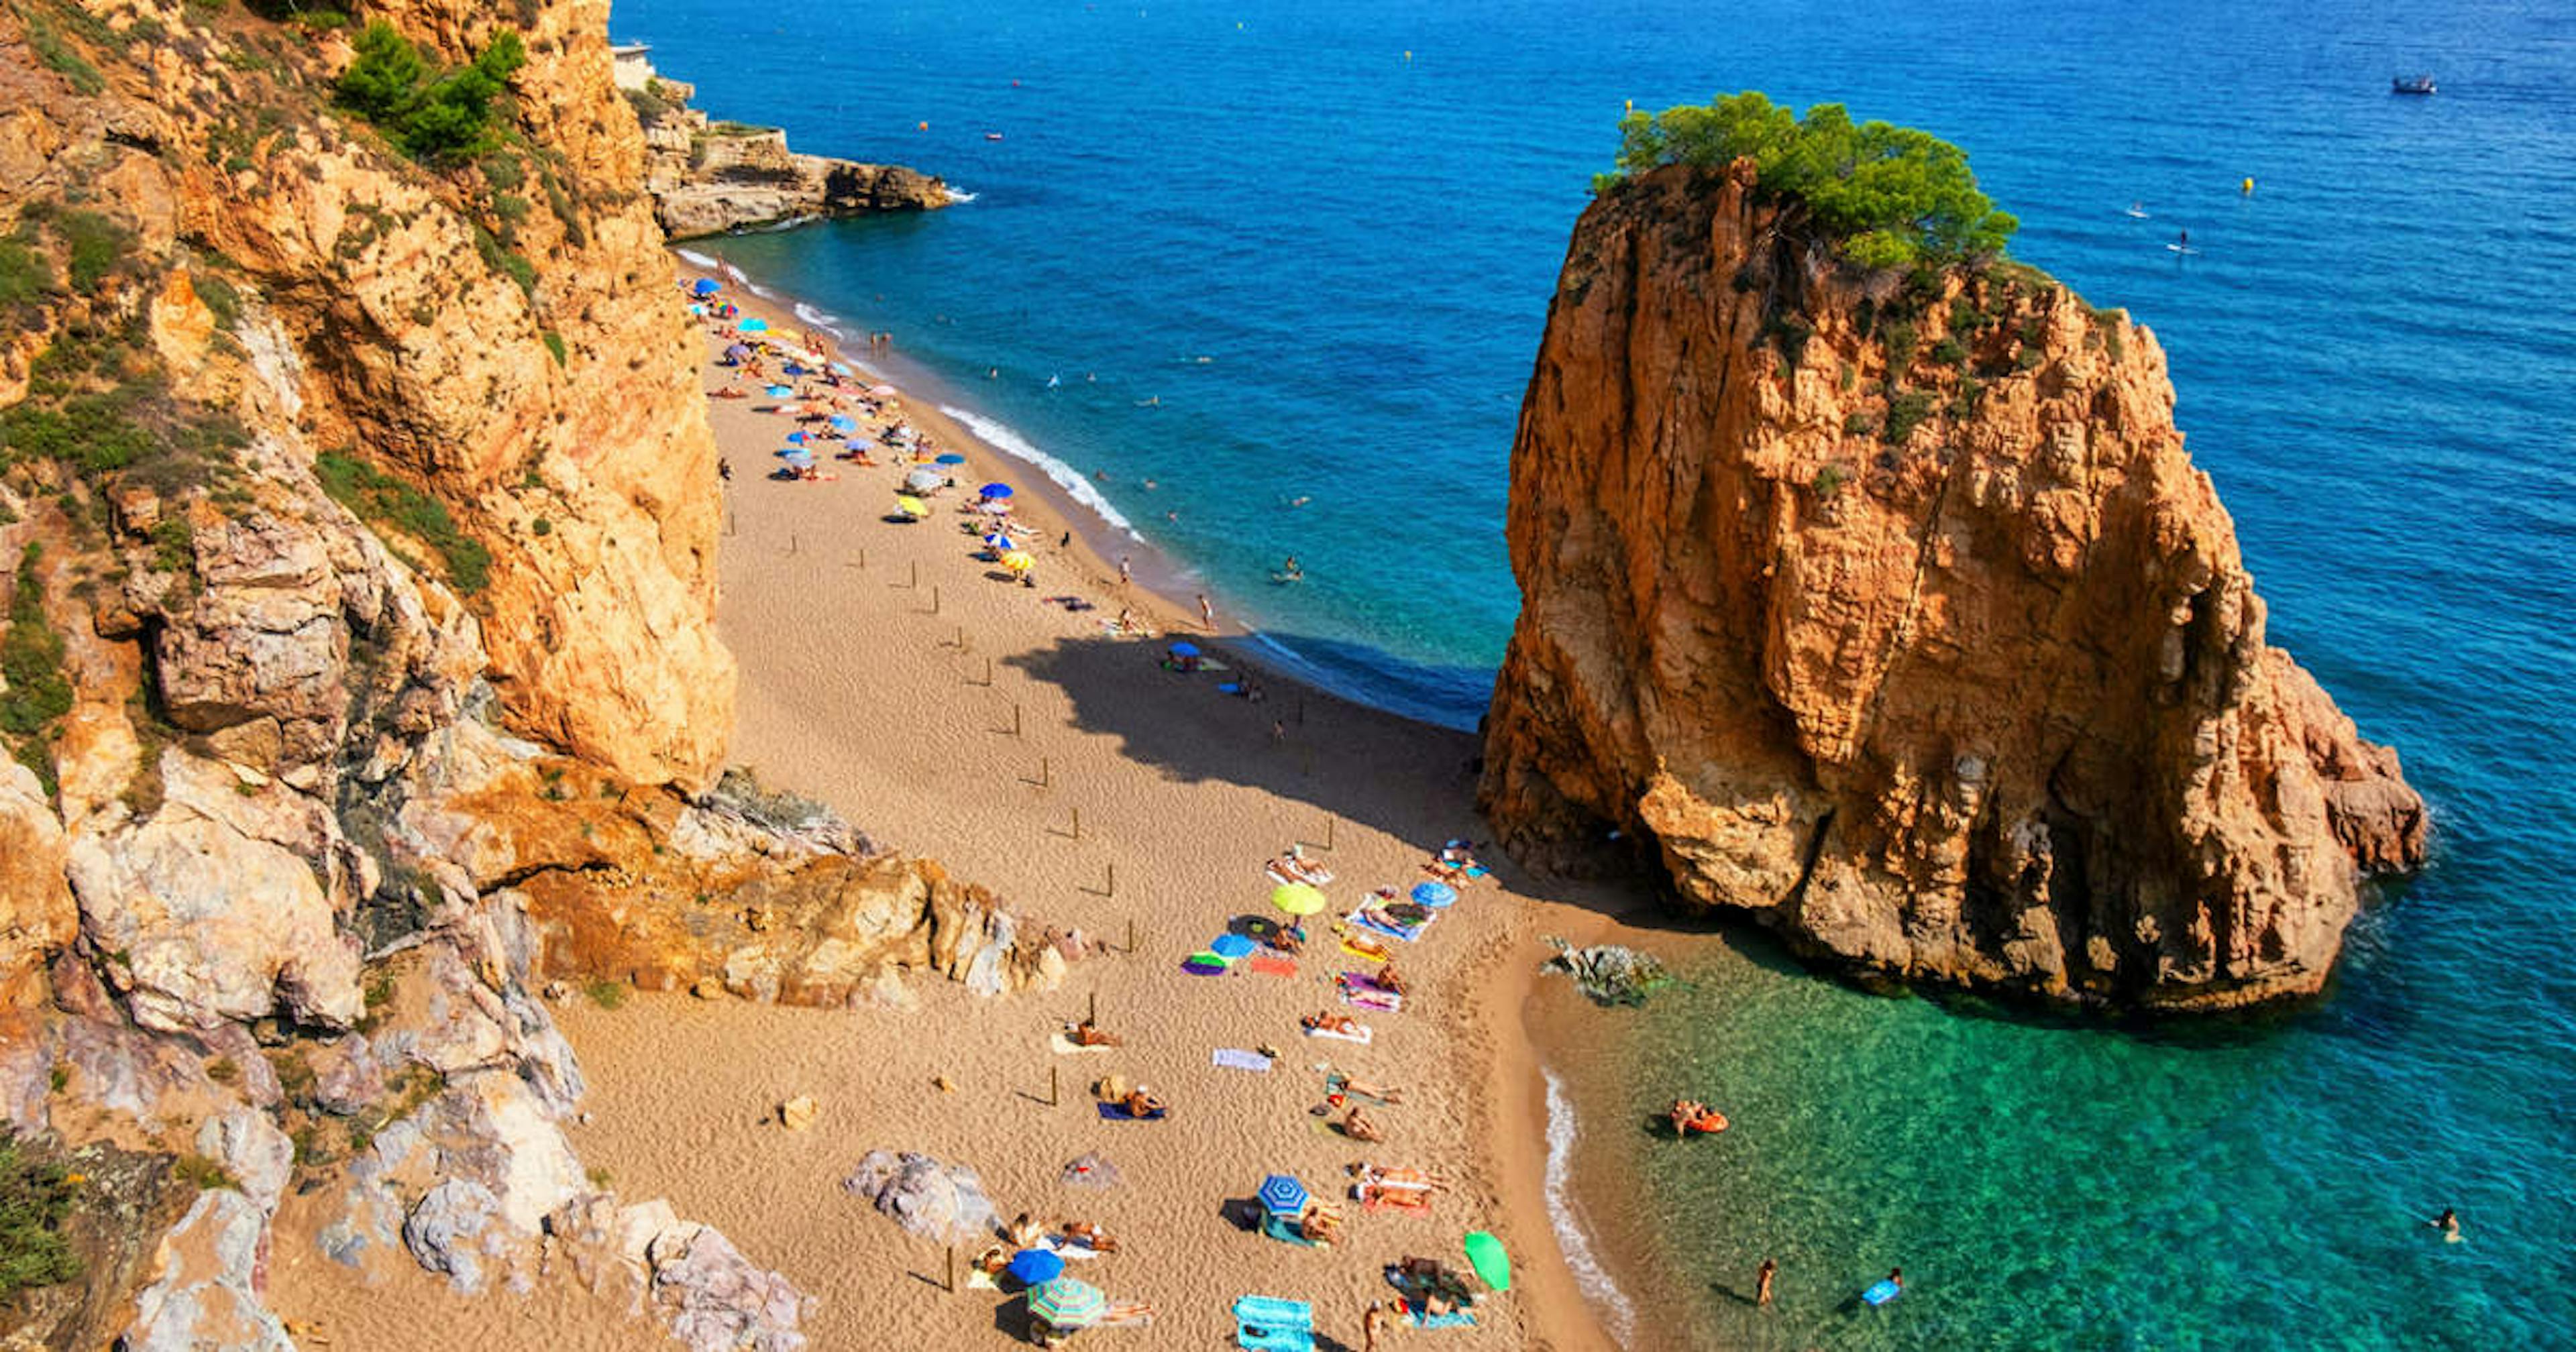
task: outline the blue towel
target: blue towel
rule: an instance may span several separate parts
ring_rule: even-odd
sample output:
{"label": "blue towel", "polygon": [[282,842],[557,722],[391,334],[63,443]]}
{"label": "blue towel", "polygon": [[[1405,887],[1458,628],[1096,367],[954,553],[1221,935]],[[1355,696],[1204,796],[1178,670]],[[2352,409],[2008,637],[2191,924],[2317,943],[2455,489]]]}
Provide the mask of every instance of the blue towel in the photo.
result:
{"label": "blue towel", "polygon": [[1096,1105],[1100,1117],[1107,1120],[1159,1120],[1167,1115],[1167,1110],[1154,1113],[1141,1118],[1129,1111],[1124,1104],[1103,1102]]}
{"label": "blue towel", "polygon": [[1454,1310],[1438,1315],[1431,1315],[1418,1308],[1408,1307],[1413,1325],[1423,1328],[1475,1327],[1476,1321],[1471,1312],[1464,1310]]}

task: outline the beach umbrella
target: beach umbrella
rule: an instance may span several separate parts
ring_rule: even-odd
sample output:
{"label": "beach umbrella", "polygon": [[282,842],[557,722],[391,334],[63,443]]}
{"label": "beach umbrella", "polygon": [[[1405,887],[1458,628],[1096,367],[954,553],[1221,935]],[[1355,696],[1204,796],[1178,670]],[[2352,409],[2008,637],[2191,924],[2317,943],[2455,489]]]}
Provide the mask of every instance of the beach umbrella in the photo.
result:
{"label": "beach umbrella", "polygon": [[1023,551],[1013,550],[1002,554],[1000,561],[1003,566],[1014,574],[1023,574],[1033,569],[1036,561],[1033,556]]}
{"label": "beach umbrella", "polygon": [[1487,1285],[1497,1291],[1509,1291],[1511,1284],[1511,1263],[1507,1252],[1501,1242],[1491,1233],[1480,1231],[1466,1235],[1463,1242],[1464,1251],[1472,1268]]}
{"label": "beach umbrella", "polygon": [[1185,640],[1175,642],[1168,646],[1167,652],[1172,656],[1181,658],[1196,657],[1201,655],[1201,650],[1193,643]]}
{"label": "beach umbrella", "polygon": [[896,502],[898,510],[908,516],[916,518],[926,517],[929,512],[929,506],[918,498],[907,495],[898,495]]}
{"label": "beach umbrella", "polygon": [[765,319],[755,317],[741,320],[737,326],[739,331],[747,333],[764,333],[768,331],[769,325]]}
{"label": "beach umbrella", "polygon": [[1302,882],[1280,885],[1271,895],[1272,904],[1282,912],[1299,917],[1315,914],[1325,909],[1328,903],[1323,893],[1311,885]]}
{"label": "beach umbrella", "polygon": [[1454,888],[1445,883],[1437,881],[1425,881],[1414,886],[1411,891],[1412,900],[1423,906],[1433,908],[1442,908],[1452,905],[1458,898]]}
{"label": "beach umbrella", "polygon": [[788,464],[802,467],[811,466],[814,462],[810,452],[802,450],[792,450],[781,453],[783,458]]}
{"label": "beach umbrella", "polygon": [[1241,959],[1253,951],[1255,944],[1250,938],[1240,934],[1229,933],[1220,936],[1211,943],[1208,950],[1229,961]]}
{"label": "beach umbrella", "polygon": [[1010,485],[996,482],[983,485],[979,492],[980,496],[989,499],[1006,499],[1012,496],[1014,491]]}
{"label": "beach umbrella", "polygon": [[790,434],[785,438],[790,444],[801,445],[806,444],[812,439],[807,432],[801,430]]}
{"label": "beach umbrella", "polygon": [[1085,1329],[1098,1321],[1106,1312],[1106,1298],[1098,1288],[1074,1278],[1059,1276],[1031,1288],[1027,1295],[1027,1307],[1030,1314],[1058,1330]]}
{"label": "beach umbrella", "polygon": [[857,430],[857,420],[847,415],[835,414],[830,417],[827,424],[831,429],[845,433]]}
{"label": "beach umbrella", "polygon": [[752,354],[751,349],[746,345],[739,343],[733,343],[726,348],[723,355],[726,360],[737,363],[748,359]]}
{"label": "beach umbrella", "polygon": [[835,374],[846,377],[854,376],[854,372],[851,367],[844,363],[832,362],[829,369]]}
{"label": "beach umbrella", "polygon": [[1006,534],[997,531],[983,536],[982,543],[998,553],[1014,550],[1017,544]]}
{"label": "beach umbrella", "polygon": [[789,398],[795,393],[791,386],[774,384],[765,388],[765,395],[774,398]]}
{"label": "beach umbrella", "polygon": [[722,284],[712,279],[706,278],[700,278],[695,281],[692,287],[692,293],[697,296],[704,297],[715,294],[722,289]]}
{"label": "beach umbrella", "polygon": [[1274,1214],[1294,1216],[1302,1212],[1309,1201],[1309,1192],[1305,1185],[1293,1175],[1273,1174],[1265,1178],[1258,1191],[1257,1197],[1264,1209]]}
{"label": "beach umbrella", "polygon": [[870,388],[870,394],[880,397],[891,397],[896,395],[900,392],[893,386],[886,384],[879,384]]}
{"label": "beach umbrella", "polygon": [[791,376],[802,376],[812,373],[806,366],[795,363],[789,363],[783,367],[784,373]]}
{"label": "beach umbrella", "polygon": [[903,480],[905,487],[919,491],[930,491],[944,486],[946,481],[945,476],[933,469],[921,468],[910,471]]}
{"label": "beach umbrella", "polygon": [[966,456],[952,452],[939,455],[934,459],[933,463],[941,465],[958,465],[966,462]]}
{"label": "beach umbrella", "polygon": [[1207,976],[1222,974],[1231,966],[1227,960],[1210,951],[1203,951],[1190,955],[1182,964],[1184,971],[1192,975]]}
{"label": "beach umbrella", "polygon": [[1009,1262],[1005,1270],[1010,1277],[1023,1285],[1034,1286],[1058,1277],[1064,1272],[1065,1262],[1058,1254],[1041,1249],[1027,1249],[1017,1252]]}

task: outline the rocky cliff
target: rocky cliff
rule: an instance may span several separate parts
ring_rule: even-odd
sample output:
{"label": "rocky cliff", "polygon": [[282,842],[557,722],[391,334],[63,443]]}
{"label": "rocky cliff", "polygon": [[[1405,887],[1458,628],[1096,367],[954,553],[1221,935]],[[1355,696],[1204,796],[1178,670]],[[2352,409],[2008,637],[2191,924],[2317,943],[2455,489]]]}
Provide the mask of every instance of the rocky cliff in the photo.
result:
{"label": "rocky cliff", "polygon": [[602,0],[526,0],[501,15],[464,0],[381,0],[363,9],[415,41],[430,70],[455,69],[516,23],[527,49],[474,153],[423,164],[333,105],[332,80],[353,58],[345,31],[192,0],[31,0],[0,13],[0,752],[0,1120],[28,1158],[72,1161],[74,1280],[0,1295],[0,1346],[291,1347],[294,1335],[261,1302],[272,1245],[310,1242],[357,1268],[425,1268],[469,1290],[561,1269],[622,1283],[692,1346],[796,1348],[802,1297],[708,1230],[595,1191],[561,1131],[582,1083],[545,1000],[625,984],[821,1004],[887,996],[899,970],[938,969],[989,992],[1052,982],[1081,947],[923,861],[889,857],[817,807],[718,773],[731,719],[731,663],[712,631],[717,494],[692,332],[644,193],[641,132],[610,84]]}
{"label": "rocky cliff", "polygon": [[1606,191],[1577,225],[1523,408],[1513,452],[1509,546],[1525,601],[1492,705],[1481,799],[1505,844],[1533,862],[1569,865],[1615,833],[1647,848],[1686,905],[1747,911],[1809,952],[1892,977],[2123,1005],[2219,1009],[2318,989],[2333,967],[2363,874],[2412,868],[2424,853],[2425,813],[2389,749],[2366,742],[2307,673],[2265,639],[2265,614],[2209,479],[2185,455],[2163,357],[2151,334],[2024,267],[1867,274],[1843,264],[1792,204],[1762,202],[1741,164],[1729,171],[1665,168]]}
{"label": "rocky cliff", "polygon": [[646,186],[662,226],[674,240],[794,219],[937,209],[951,204],[944,182],[904,166],[870,164],[790,151],[784,130],[712,120],[687,104],[695,92],[688,84],[656,78],[627,93],[642,123],[647,147]]}

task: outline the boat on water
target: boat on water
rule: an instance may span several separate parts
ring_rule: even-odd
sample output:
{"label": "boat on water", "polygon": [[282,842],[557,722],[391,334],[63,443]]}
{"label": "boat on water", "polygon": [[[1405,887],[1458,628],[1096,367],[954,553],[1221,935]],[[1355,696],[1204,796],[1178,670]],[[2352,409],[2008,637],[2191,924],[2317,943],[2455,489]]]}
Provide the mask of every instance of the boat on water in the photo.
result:
{"label": "boat on water", "polygon": [[2392,77],[2392,93],[2400,95],[2431,95],[2437,92],[2435,80],[2429,75],[2417,75],[2410,77],[2400,76]]}

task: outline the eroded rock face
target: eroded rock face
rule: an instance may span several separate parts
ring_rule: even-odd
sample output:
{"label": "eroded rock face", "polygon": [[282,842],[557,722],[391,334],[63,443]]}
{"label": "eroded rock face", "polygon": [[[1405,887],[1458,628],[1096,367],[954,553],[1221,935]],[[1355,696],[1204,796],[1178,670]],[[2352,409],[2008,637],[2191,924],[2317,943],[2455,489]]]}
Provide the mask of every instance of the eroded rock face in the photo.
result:
{"label": "eroded rock face", "polygon": [[2338,954],[2361,872],[2412,868],[2424,854],[2425,813],[2388,749],[2364,742],[2313,681],[2264,637],[2264,613],[2209,480],[2184,455],[2163,360],[2151,334],[2026,270],[1920,285],[1851,276],[1736,175],[1673,168],[1599,199],[1577,227],[1514,443],[1509,545],[1525,603],[1492,705],[1481,801],[1508,847],[1539,864],[1571,862],[1617,829],[1652,848],[1687,904],[1748,910],[1811,951],[1905,978],[2000,987],[2052,998],[2217,1008],[2318,989]]}
{"label": "eroded rock face", "polygon": [[680,239],[797,218],[940,209],[951,201],[943,181],[903,166],[870,164],[790,151],[783,130],[712,123],[704,113],[687,106],[690,86],[657,80],[659,106],[642,126],[647,150],[644,180],[660,223],[672,238]]}
{"label": "eroded rock face", "polygon": [[130,1352],[196,1352],[216,1348],[246,1352],[294,1352],[282,1322],[259,1303],[258,1278],[267,1238],[264,1212],[241,1194],[227,1188],[202,1192],[183,1219],[162,1239],[154,1281],[138,1297],[136,1318],[118,1345]]}

